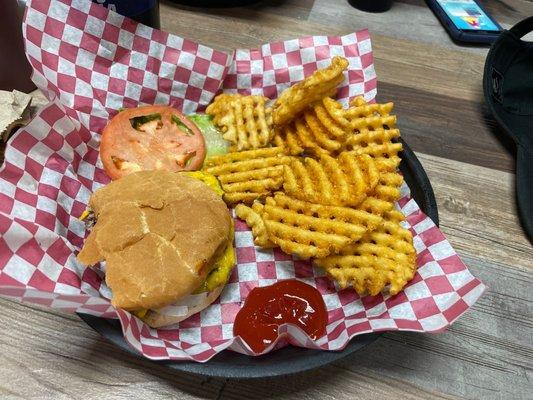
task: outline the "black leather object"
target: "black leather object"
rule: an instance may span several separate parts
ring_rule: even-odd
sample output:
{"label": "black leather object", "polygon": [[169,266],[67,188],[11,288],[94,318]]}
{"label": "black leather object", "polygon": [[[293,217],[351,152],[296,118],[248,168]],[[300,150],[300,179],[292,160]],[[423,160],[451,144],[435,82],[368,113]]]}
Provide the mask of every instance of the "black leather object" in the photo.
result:
{"label": "black leather object", "polygon": [[517,24],[508,31],[503,31],[498,40],[494,43],[489,51],[485,65],[483,83],[485,98],[489,108],[505,134],[511,137],[517,145],[516,170],[516,180],[517,200],[520,218],[525,231],[531,241],[533,241],[533,43],[521,40],[522,37],[533,30],[533,17],[529,17]]}

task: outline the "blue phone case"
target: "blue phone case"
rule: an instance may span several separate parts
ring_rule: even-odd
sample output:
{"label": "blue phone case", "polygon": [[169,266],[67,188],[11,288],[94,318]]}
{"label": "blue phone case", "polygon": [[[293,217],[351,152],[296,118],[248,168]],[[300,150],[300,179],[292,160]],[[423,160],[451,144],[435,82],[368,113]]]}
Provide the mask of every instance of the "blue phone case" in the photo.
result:
{"label": "blue phone case", "polygon": [[[425,0],[428,6],[436,15],[444,27],[453,39],[460,42],[492,44],[499,36],[500,32],[480,31],[475,31],[469,32],[464,30],[458,29],[440,5],[436,0]],[[486,15],[501,31],[501,27],[484,8],[481,4],[474,0],[479,7]]]}

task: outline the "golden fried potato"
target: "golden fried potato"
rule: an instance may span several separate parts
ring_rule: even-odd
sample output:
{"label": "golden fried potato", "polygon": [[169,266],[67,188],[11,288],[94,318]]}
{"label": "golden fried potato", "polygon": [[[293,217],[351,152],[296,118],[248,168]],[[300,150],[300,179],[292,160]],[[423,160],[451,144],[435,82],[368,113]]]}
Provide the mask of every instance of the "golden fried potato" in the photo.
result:
{"label": "golden fried potato", "polygon": [[403,176],[397,172],[382,172],[379,176],[379,181],[373,192],[373,196],[382,200],[388,201],[392,203],[396,201],[401,197],[401,193],[400,188],[403,182]]}
{"label": "golden fried potato", "polygon": [[263,148],[255,150],[242,151],[236,152],[232,152],[225,154],[211,157],[205,160],[204,166],[211,167],[232,164],[241,161],[252,160],[257,159],[261,159],[283,155],[285,154],[284,149],[273,147]]}
{"label": "golden fried potato", "polygon": [[357,154],[367,154],[374,158],[380,171],[395,171],[399,166],[401,160],[398,154],[403,148],[401,142],[392,142],[392,140],[398,138],[400,134],[398,129],[381,129],[373,131],[364,131],[360,133],[356,133],[352,135],[347,139],[345,148]]}
{"label": "golden fried potato", "polygon": [[386,117],[390,116],[390,114],[395,104],[391,102],[387,103],[377,103],[371,104],[366,102],[362,96],[358,96],[350,102],[350,107],[346,111],[345,116],[350,122],[354,127],[357,127],[357,123],[360,123],[359,119],[371,117],[371,116]]}
{"label": "golden fried potato", "polygon": [[283,182],[283,166],[290,162],[290,157],[286,156],[282,148],[272,147],[238,152],[234,152],[219,156],[212,157],[206,160],[204,167],[205,171],[214,175],[218,178],[224,191],[223,197],[227,204],[231,204],[242,203],[251,204],[254,200],[268,196],[271,192],[280,188]]}
{"label": "golden fried potato", "polygon": [[396,171],[400,163],[400,158],[398,154],[402,149],[402,143],[396,141],[400,136],[400,131],[395,128],[396,124],[396,117],[390,114],[393,107],[393,103],[378,104],[367,104],[362,97],[358,97],[351,102],[351,107],[344,112],[344,116],[349,121],[350,125],[353,130],[353,134],[349,135],[345,141],[343,149],[353,152],[358,155],[363,154],[367,154],[374,158],[380,171],[387,171],[391,172]]}
{"label": "golden fried potato", "polygon": [[364,200],[368,194],[374,190],[379,180],[379,174],[372,158],[368,155],[357,156],[351,153],[342,152],[337,159],[325,154],[320,157],[319,161],[309,158],[301,159],[293,158],[289,164],[284,166],[284,192],[292,197],[317,204],[330,205],[356,206]]}
{"label": "golden fried potato", "polygon": [[403,178],[398,172],[402,146],[395,116],[391,115],[393,103],[369,104],[361,97],[355,98],[347,109],[331,97],[342,80],[348,61],[335,56],[330,67],[317,71],[303,81],[284,91],[274,104],[272,111],[265,107],[265,97],[220,94],[207,109],[224,133],[224,137],[232,142],[238,151],[206,160],[204,170],[216,176],[221,183],[226,203],[236,206],[236,215],[251,227],[255,245],[268,248],[278,246],[285,252],[306,259],[310,258],[343,288],[353,286],[357,293],[376,295],[389,286],[390,294],[396,294],[413,278],[416,268],[416,256],[411,233],[401,226],[402,213],[394,209],[394,202],[400,198]]}
{"label": "golden fried potato", "polygon": [[347,69],[348,65],[348,60],[342,57],[337,56],[332,59],[331,65],[327,68],[315,71],[313,74],[296,84],[283,91],[274,104],[272,113],[273,121],[276,126],[281,126],[293,119],[309,105],[325,97],[333,95],[336,91],[336,87],[344,80],[343,71]]}
{"label": "golden fried potato", "polygon": [[365,198],[356,208],[362,210],[373,213],[377,215],[382,216],[393,209],[395,200],[396,201],[400,198],[401,194],[400,188],[403,182],[403,176],[397,172],[383,172],[379,174],[379,180],[376,186],[370,195]]}
{"label": "golden fried potato", "polygon": [[289,154],[294,155],[298,155],[306,152],[318,156],[322,154],[332,154],[340,150],[347,138],[353,130],[350,121],[345,118],[343,113],[345,112],[340,104],[329,97],[325,97],[308,108],[299,116],[281,128],[275,129],[273,141],[277,146],[286,148]]}
{"label": "golden fried potato", "polygon": [[269,142],[273,134],[272,127],[272,122],[271,109],[266,107],[266,102],[268,98],[261,96],[245,96],[237,94],[221,94],[215,98],[213,102],[206,109],[207,114],[213,116],[213,123],[222,130],[224,138],[232,143],[232,149],[237,151],[265,147]]}
{"label": "golden fried potato", "polygon": [[373,176],[375,187],[363,201],[359,205],[355,207],[358,210],[368,212],[381,217],[391,212],[394,208],[394,202],[400,198],[401,194],[400,188],[403,182],[403,177],[400,173],[383,171]]}
{"label": "golden fried potato", "polygon": [[313,261],[316,265],[323,268],[329,276],[338,282],[341,288],[351,285],[359,295],[377,295],[388,285],[390,285],[389,293],[393,295],[398,293],[414,276],[416,269],[416,251],[413,245],[413,239],[410,231],[402,227],[400,223],[404,218],[403,214],[395,209],[385,214],[382,224],[375,230],[366,234],[357,242],[344,247],[338,255],[333,255]]}
{"label": "golden fried potato", "polygon": [[269,239],[287,253],[296,255],[305,259],[313,257],[318,258],[325,257],[360,239],[366,232],[374,230],[382,221],[381,216],[365,211],[339,206],[328,206],[301,201],[281,193],[277,193],[272,197],[267,197],[262,217],[268,233]]}
{"label": "golden fried potato", "polygon": [[235,212],[238,217],[246,222],[246,223],[252,230],[252,234],[254,238],[254,243],[258,246],[265,248],[271,248],[276,246],[270,241],[263,219],[261,217],[264,207],[261,203],[253,203],[251,208],[243,204],[238,204],[235,208]]}

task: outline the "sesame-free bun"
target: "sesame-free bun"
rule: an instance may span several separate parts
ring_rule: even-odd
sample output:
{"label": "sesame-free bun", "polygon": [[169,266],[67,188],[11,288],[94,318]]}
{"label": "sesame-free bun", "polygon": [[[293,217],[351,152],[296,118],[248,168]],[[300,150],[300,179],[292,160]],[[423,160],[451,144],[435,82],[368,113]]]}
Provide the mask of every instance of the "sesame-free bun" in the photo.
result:
{"label": "sesame-free bun", "polygon": [[192,293],[205,279],[217,258],[221,255],[231,238],[231,217],[223,200],[210,188],[202,182],[183,173],[160,171],[141,171],[123,177],[96,191],[90,198],[89,207],[94,212],[97,221],[77,258],[84,265],[93,265],[101,261],[106,261],[106,282],[113,292],[112,303],[115,307],[131,311],[146,309],[157,309],[173,304]]}

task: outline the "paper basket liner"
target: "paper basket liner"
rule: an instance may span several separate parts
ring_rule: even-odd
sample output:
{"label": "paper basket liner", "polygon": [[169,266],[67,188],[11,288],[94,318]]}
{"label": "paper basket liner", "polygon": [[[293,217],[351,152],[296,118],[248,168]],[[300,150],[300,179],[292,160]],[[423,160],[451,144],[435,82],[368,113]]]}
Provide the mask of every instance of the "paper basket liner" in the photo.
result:
{"label": "paper basket liner", "polygon": [[285,325],[279,329],[283,337],[266,351],[289,344],[325,350],[341,350],[355,335],[386,330],[433,332],[442,331],[473,305],[485,289],[484,285],[470,273],[438,228],[420,209],[404,184],[398,206],[407,217],[405,224],[413,233],[418,267],[415,277],[399,294],[360,297],[351,289],[338,290],[321,270],[312,268],[310,262],[295,259],[277,249],[264,250],[254,246],[251,232],[242,221],[236,219],[235,241],[238,263],[220,298],[208,308],[179,324],[179,329],[162,330],[151,329],[131,314],[110,306],[110,289],[104,284],[102,270],[84,268],[75,258],[88,231],[79,219],[93,191],[109,182],[98,156],[99,132],[119,108],[147,104],[172,104],[188,113],[202,111],[219,90],[261,94],[275,99],[283,89],[327,65],[334,54],[346,57],[350,64],[345,81],[339,89],[338,97],[344,104],[356,95],[363,95],[367,101],[373,101],[376,94],[376,81],[369,35],[365,29],[345,36],[316,36],[267,44],[252,50],[237,49],[233,54],[223,53],[182,38],[141,25],[86,0],[29,0],[23,26],[27,54],[34,71],[33,80],[50,100],[31,123],[12,137],[6,148],[4,164],[0,171],[0,295],[67,311],[119,319],[127,342],[146,357],[153,359],[183,359],[205,362],[224,349],[253,354],[241,340],[233,336],[233,320],[247,295],[254,287],[269,285],[281,279],[295,278],[315,286],[323,296],[329,316],[326,336],[314,342],[298,328]]}

